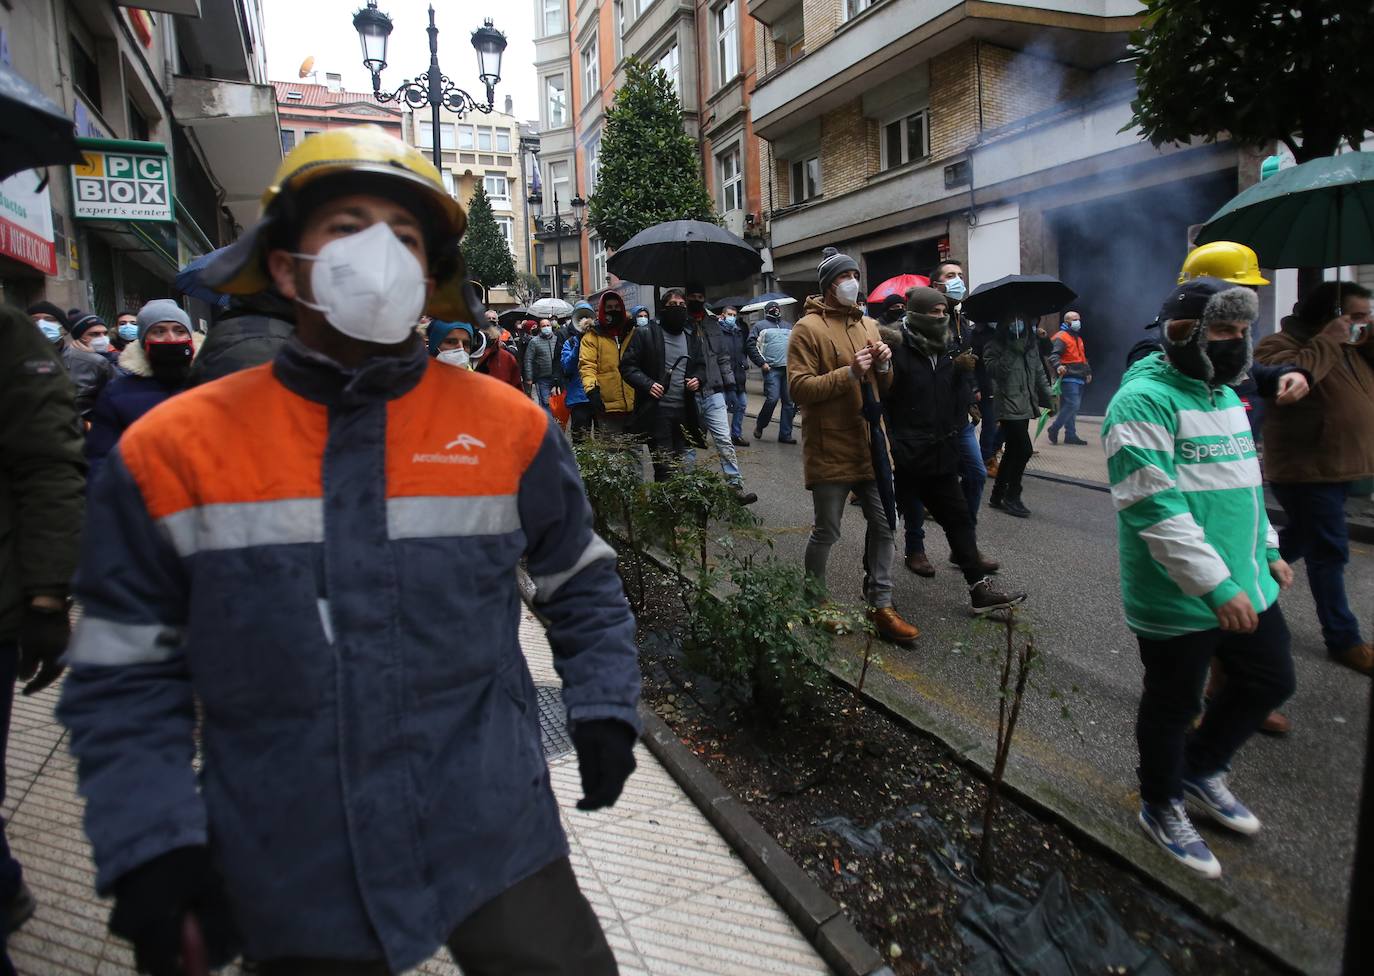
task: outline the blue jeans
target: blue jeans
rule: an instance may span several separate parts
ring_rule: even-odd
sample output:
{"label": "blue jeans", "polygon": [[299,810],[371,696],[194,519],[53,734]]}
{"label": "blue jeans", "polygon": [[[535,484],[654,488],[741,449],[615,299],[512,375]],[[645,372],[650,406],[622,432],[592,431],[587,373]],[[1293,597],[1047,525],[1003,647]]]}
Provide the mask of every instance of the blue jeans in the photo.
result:
{"label": "blue jeans", "polygon": [[788,387],[785,367],[774,367],[763,373],[765,396],[765,400],[756,422],[756,435],[761,437],[771,420],[774,408],[781,400],[782,408],[779,423],[779,440],[792,440],[794,418],[797,410],[791,399]]}
{"label": "blue jeans", "polygon": [[979,438],[982,460],[986,462],[994,457],[1003,445],[1003,435],[997,419],[996,397],[985,395],[978,405],[981,413],[982,419]]}
{"label": "blue jeans", "polygon": [[[720,460],[722,472],[730,483],[742,486],[742,479],[734,447],[730,439],[730,429],[726,406],[727,393],[717,392],[712,394],[698,393],[697,398],[699,416],[703,426],[710,435]],[[686,455],[687,464],[695,464],[695,449],[689,449]]]}
{"label": "blue jeans", "polygon": [[1081,406],[1084,382],[1064,377],[1061,383],[1061,395],[1059,409],[1056,416],[1049,427],[1049,432],[1052,437],[1057,435],[1061,428],[1065,431],[1066,440],[1077,440],[1076,419]]}
{"label": "blue jeans", "polygon": [[535,379],[535,388],[536,398],[539,405],[547,410],[550,410],[550,400],[555,382],[552,378]]}
{"label": "blue jeans", "polygon": [[727,408],[730,418],[730,433],[733,438],[742,439],[743,435],[743,425],[746,414],[747,404],[747,394],[742,384],[733,391],[726,391],[725,396]]}
{"label": "blue jeans", "polygon": [[[983,491],[988,477],[974,425],[970,422],[959,437],[959,476],[970,518],[975,525]],[[905,523],[905,555],[910,556],[924,550],[924,507],[919,497],[913,495],[902,501],[901,513]]]}
{"label": "blue jeans", "polygon": [[1345,565],[1349,560],[1348,532],[1345,509],[1348,485],[1344,483],[1275,483],[1272,488],[1287,516],[1288,524],[1279,530],[1281,556],[1289,563],[1305,558],[1307,575],[1328,653],[1337,654],[1362,643],[1359,624],[1348,604],[1344,582]]}

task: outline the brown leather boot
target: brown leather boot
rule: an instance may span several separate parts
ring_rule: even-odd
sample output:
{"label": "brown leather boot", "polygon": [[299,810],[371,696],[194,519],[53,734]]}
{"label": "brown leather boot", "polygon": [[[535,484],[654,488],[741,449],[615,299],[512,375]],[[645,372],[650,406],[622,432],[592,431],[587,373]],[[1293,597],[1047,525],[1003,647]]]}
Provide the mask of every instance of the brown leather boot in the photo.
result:
{"label": "brown leather boot", "polygon": [[[972,568],[985,575],[998,573],[1001,564],[989,558],[978,549],[976,555],[977,560]],[[959,566],[952,554],[949,560],[950,565]]]}
{"label": "brown leather boot", "polygon": [[1291,720],[1284,715],[1277,711],[1272,711],[1261,724],[1260,731],[1268,735],[1281,736],[1289,734],[1292,730],[1293,725]]}
{"label": "brown leather boot", "polygon": [[905,558],[905,566],[911,572],[923,578],[932,578],[937,573],[924,551],[919,551]]}
{"label": "brown leather boot", "polygon": [[1332,660],[1342,665],[1367,675],[1374,674],[1374,646],[1369,643],[1361,643],[1345,650],[1331,655]]}
{"label": "brown leather boot", "polygon": [[904,620],[893,607],[870,608],[867,615],[883,639],[900,644],[910,643],[919,637],[920,633],[918,628]]}
{"label": "brown leather boot", "polygon": [[985,462],[985,465],[988,478],[995,479],[999,470],[1001,455],[1000,451],[990,459]]}

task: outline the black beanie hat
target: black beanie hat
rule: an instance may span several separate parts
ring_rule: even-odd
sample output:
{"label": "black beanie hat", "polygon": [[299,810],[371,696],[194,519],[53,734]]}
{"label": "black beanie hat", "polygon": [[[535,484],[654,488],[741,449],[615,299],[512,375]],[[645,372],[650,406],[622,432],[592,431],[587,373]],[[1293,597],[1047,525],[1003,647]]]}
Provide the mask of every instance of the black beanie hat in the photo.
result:
{"label": "black beanie hat", "polygon": [[67,328],[69,324],[67,313],[53,303],[45,301],[39,301],[27,307],[26,313],[31,316],[38,314],[52,315],[63,328]]}
{"label": "black beanie hat", "polygon": [[72,340],[79,340],[84,333],[91,327],[97,324],[104,326],[106,324],[100,316],[94,313],[87,313],[74,316],[68,330]]}

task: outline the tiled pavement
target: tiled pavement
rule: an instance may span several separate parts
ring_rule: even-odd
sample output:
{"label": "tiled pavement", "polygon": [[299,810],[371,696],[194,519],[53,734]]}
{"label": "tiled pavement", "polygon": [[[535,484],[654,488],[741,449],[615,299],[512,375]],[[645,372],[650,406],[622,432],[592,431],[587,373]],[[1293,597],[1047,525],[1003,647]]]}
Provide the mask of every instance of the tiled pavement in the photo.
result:
{"label": "tiled pavement", "polygon": [[[624,974],[695,976],[826,973],[827,968],[801,934],[643,745],[636,747],[638,768],[612,810],[586,813],[574,809],[581,792],[575,755],[569,754],[551,761],[551,777],[570,842],[572,863],[584,891],[600,918]],[[10,843],[39,904],[36,915],[10,941],[10,954],[21,976],[125,976],[133,973],[131,952],[105,932],[109,906],[95,897],[90,852],[81,827],[81,802],[75,792],[75,771],[62,730],[53,717],[55,689],[29,699],[16,695],[8,751],[6,802],[3,808]],[[536,684],[557,684],[545,635],[533,617],[525,615],[520,636]],[[458,969],[442,954],[418,970],[430,976],[457,976]]]}

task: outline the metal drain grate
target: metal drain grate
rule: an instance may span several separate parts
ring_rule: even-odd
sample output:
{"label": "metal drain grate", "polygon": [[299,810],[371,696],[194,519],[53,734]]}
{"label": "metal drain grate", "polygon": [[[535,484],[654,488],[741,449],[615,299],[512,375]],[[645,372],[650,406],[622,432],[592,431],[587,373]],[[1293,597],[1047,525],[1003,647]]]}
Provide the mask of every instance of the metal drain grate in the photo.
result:
{"label": "metal drain grate", "polygon": [[539,721],[542,749],[546,759],[553,759],[571,752],[574,748],[565,723],[565,713],[560,686],[536,686],[536,695],[539,713]]}

